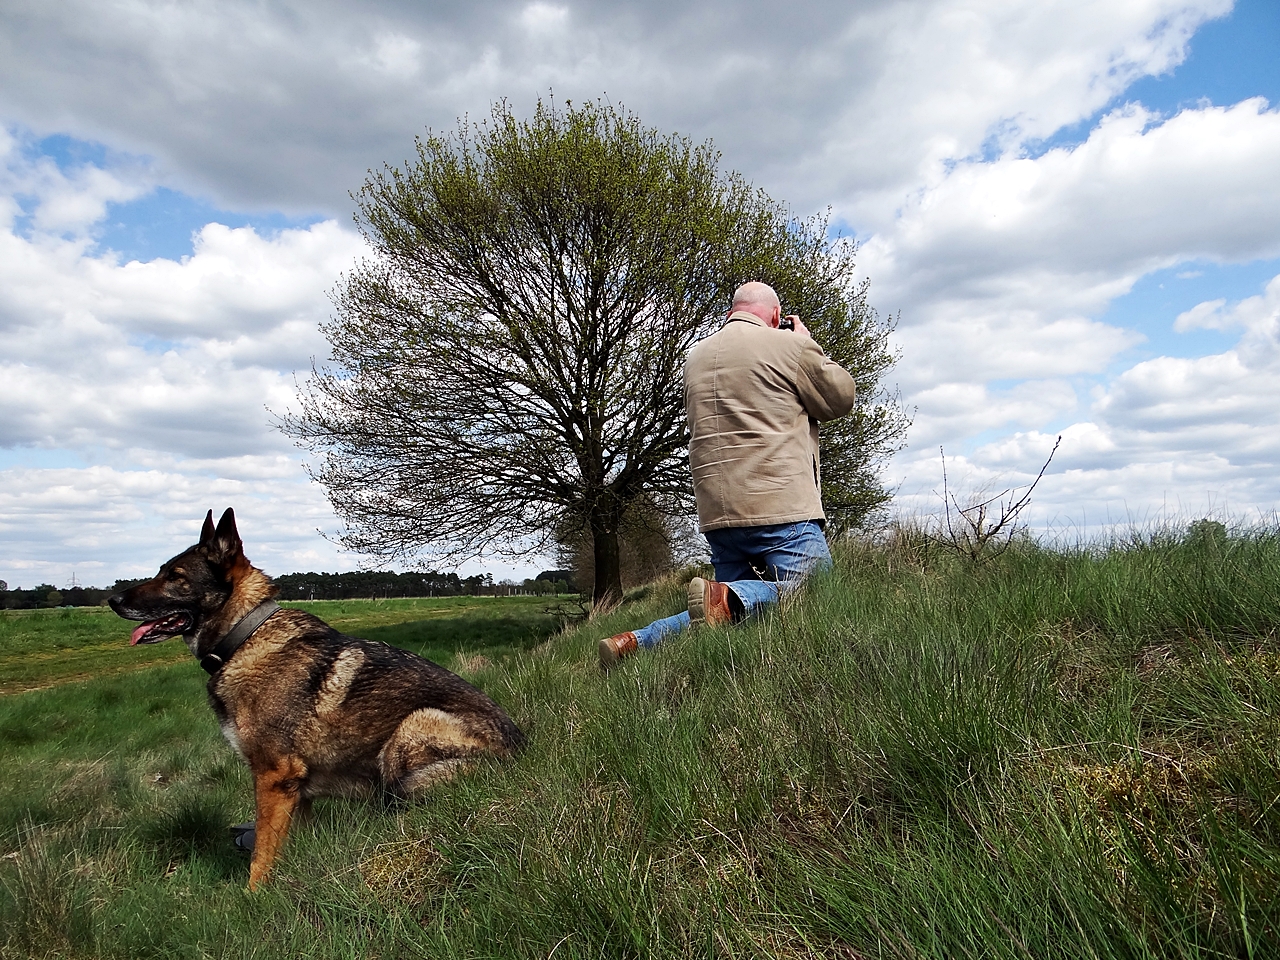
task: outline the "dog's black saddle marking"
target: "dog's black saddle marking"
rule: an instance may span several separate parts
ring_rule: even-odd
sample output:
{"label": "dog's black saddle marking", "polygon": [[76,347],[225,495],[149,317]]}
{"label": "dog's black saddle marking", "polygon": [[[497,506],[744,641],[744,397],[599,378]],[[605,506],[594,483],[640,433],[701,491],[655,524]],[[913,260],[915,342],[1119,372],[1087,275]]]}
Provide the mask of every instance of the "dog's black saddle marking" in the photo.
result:
{"label": "dog's black saddle marking", "polygon": [[200,659],[200,664],[205,671],[211,675],[218,673],[245,641],[264,623],[282,608],[273,600],[266,600],[254,608],[233,626],[229,632],[215,645],[214,649]]}

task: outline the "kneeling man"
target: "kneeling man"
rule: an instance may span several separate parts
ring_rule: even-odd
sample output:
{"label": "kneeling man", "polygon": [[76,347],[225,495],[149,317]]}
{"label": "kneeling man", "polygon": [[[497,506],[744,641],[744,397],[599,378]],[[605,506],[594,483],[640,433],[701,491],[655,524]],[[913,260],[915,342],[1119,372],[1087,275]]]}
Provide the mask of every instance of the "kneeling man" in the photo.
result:
{"label": "kneeling man", "polygon": [[599,642],[600,663],[606,668],[641,648],[649,648],[692,625],[738,622],[797,586],[808,572],[830,564],[820,490],[818,423],[846,415],[855,405],[855,384],[849,373],[826,357],[797,316],[782,317],[779,297],[769,285],[753,281],[738,288],[725,326],[693,347],[685,367],[685,402],[691,437],[689,454],[700,527],[708,541],[716,579],[694,578],[689,585],[688,611]]}

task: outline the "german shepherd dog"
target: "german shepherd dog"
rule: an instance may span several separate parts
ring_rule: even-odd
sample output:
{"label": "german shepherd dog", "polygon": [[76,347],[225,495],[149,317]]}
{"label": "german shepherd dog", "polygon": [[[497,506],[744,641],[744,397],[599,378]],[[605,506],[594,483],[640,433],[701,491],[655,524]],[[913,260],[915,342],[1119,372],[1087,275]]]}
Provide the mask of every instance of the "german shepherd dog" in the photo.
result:
{"label": "german shepherd dog", "polygon": [[162,565],[156,577],[110,598],[110,606],[122,618],[143,622],[132,632],[131,645],[157,643],[179,635],[210,675],[208,697],[225,737],[249,764],[254,780],[257,821],[248,887],[255,890],[266,879],[286,837],[293,816],[316,796],[361,794],[379,787],[394,796],[410,796],[451,777],[470,761],[485,755],[507,756],[522,747],[525,736],[499,705],[455,674],[430,661],[388,645],[347,636],[303,610],[279,608],[273,600],[278,591],[269,577],[246,560],[232,509],[226,509],[215,529],[212,511],[206,516],[199,542]]}

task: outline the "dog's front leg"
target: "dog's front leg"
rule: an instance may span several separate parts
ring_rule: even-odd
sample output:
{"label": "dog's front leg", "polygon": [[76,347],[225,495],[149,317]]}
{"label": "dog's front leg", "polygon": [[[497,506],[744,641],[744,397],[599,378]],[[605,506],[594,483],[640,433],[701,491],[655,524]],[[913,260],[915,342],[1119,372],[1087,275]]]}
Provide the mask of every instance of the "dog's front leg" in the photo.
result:
{"label": "dog's front leg", "polygon": [[254,769],[256,810],[256,835],[250,873],[249,890],[256,890],[266,879],[288,832],[291,821],[302,799],[301,790],[307,771],[305,764],[298,757],[285,757],[266,769]]}

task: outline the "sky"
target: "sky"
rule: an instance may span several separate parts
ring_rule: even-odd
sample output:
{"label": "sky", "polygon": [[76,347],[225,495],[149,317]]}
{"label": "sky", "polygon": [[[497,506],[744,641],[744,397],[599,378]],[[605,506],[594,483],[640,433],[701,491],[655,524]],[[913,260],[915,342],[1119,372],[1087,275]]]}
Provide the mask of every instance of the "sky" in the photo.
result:
{"label": "sky", "polygon": [[[1280,482],[1280,3],[1264,0],[822,0],[797,4],[689,0],[628,3],[209,0],[7,0],[0,8],[0,577],[12,588],[144,576],[196,538],[205,510],[235,506],[249,558],[270,573],[355,569],[365,560],[334,545],[338,523],[297,448],[273,424],[296,400],[296,382],[329,353],[319,325],[333,314],[329,294],[365,251],[352,223],[353,201],[369,170],[408,159],[415,135],[485,117],[496,100],[527,114],[539,98],[620,103],[657,128],[716,143],[724,168],[736,170],[801,216],[825,209],[861,246],[859,262],[880,315],[895,318],[899,362],[887,378],[915,420],[884,476],[901,516],[928,517],[941,509],[942,450],[951,487],[965,495],[1031,482],[1059,434],[1064,439],[1025,516],[1037,533],[1070,541],[1208,516],[1239,524],[1275,522]],[[547,557],[472,562],[464,570],[523,577],[551,565]]]}

